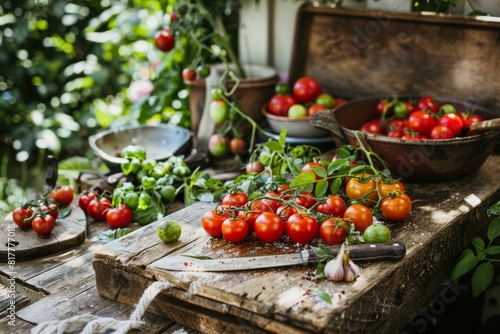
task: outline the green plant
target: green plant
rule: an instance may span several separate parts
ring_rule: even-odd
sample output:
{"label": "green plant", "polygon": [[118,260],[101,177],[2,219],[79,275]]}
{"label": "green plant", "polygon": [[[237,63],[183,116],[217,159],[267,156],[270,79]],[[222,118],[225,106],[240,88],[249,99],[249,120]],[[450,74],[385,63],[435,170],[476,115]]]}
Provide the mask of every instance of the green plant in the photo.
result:
{"label": "green plant", "polygon": [[494,276],[494,267],[493,263],[500,261],[497,256],[500,254],[500,246],[496,245],[495,243],[500,235],[500,201],[490,207],[487,212],[488,217],[496,216],[490,223],[487,232],[488,243],[486,246],[483,239],[479,237],[473,238],[472,243],[473,249],[467,247],[462,253],[459,262],[456,264],[451,274],[450,281],[453,282],[469,272],[474,270],[471,280],[472,292],[474,297],[478,296],[486,290],[493,280]]}

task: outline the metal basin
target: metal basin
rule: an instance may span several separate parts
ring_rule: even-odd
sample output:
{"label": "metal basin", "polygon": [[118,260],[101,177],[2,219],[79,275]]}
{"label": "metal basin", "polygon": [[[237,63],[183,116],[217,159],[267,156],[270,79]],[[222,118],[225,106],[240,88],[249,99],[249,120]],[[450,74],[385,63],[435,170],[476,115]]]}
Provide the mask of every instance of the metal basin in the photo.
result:
{"label": "metal basin", "polygon": [[111,171],[119,171],[120,165],[124,160],[120,157],[122,149],[128,145],[141,145],[145,150],[148,158],[154,159],[158,161],[162,161],[173,155],[189,154],[192,146],[193,133],[185,128],[169,124],[160,124],[158,125],[145,125],[117,128],[103,131],[89,137],[89,145],[98,156],[104,161]]}
{"label": "metal basin", "polygon": [[[492,130],[477,135],[443,140],[407,140],[372,134],[365,134],[366,141],[373,151],[386,161],[392,173],[408,181],[415,182],[435,182],[451,180],[470,175],[479,169],[494,149],[500,130]],[[360,146],[354,134],[361,126],[365,122],[373,119],[377,116],[376,107],[381,97],[371,97],[351,101],[335,109],[314,115],[311,120],[313,125],[329,130],[336,138],[340,138],[343,143]],[[440,103],[449,103],[453,105],[459,110],[470,110],[486,119],[491,119],[496,117],[493,113],[479,106],[459,100],[449,98],[435,97]],[[399,100],[414,99],[419,99],[414,96],[400,96]]]}

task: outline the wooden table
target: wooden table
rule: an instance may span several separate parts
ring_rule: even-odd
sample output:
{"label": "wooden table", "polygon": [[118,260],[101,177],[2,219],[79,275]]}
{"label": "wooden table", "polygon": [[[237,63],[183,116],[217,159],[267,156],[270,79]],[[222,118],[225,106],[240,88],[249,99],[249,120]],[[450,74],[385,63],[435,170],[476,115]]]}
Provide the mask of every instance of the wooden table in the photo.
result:
{"label": "wooden table", "polygon": [[[175,286],[163,292],[156,298],[148,310],[154,314],[206,333],[256,333],[263,332],[286,333],[359,333],[364,332],[389,333],[398,331],[439,295],[459,255],[475,236],[483,235],[489,223],[486,210],[500,199],[500,155],[490,157],[480,171],[468,177],[451,182],[426,184],[408,184],[407,189],[415,204],[412,213],[405,222],[391,225],[394,240],[405,242],[408,254],[399,262],[377,262],[362,264],[362,276],[352,284],[323,281],[316,284],[304,278],[307,274],[307,268],[302,267],[220,273],[170,272],[155,268],[154,262],[164,257],[188,253],[222,258],[270,253],[273,247],[254,240],[238,245],[208,237],[200,227],[201,215],[215,205],[200,202],[165,218],[180,221],[184,231],[178,242],[166,245],[156,235],[156,222],[94,252],[94,267],[96,271],[97,291],[103,296],[129,306],[134,305],[151,283],[161,280],[169,282]],[[306,293],[306,289],[318,289],[328,292],[336,301],[331,305],[317,303]],[[296,247],[290,246],[289,251],[296,251]]]}

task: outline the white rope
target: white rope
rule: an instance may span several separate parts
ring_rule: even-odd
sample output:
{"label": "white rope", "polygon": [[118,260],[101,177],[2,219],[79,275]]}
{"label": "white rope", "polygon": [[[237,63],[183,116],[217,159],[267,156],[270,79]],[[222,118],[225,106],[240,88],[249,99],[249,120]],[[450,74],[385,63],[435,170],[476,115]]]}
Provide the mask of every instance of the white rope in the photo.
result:
{"label": "white rope", "polygon": [[128,320],[119,320],[112,318],[103,318],[89,314],[85,314],[77,316],[64,320],[59,320],[43,322],[38,325],[31,330],[31,334],[61,334],[78,331],[82,334],[91,334],[100,333],[110,329],[115,330],[113,333],[118,334],[124,334],[133,329],[140,329],[144,324],[143,317],[146,310],[158,294],[162,291],[173,287],[169,282],[158,281],[153,283],[146,289],[135,307],[135,309]]}

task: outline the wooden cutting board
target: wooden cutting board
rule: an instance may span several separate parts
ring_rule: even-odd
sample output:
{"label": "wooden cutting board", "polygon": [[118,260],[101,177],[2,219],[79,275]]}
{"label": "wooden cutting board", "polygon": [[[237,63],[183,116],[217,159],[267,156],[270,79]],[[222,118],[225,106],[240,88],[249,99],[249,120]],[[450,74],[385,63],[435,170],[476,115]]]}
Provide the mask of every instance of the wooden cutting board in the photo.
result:
{"label": "wooden cutting board", "polygon": [[14,223],[11,212],[7,215],[0,227],[0,262],[7,262],[10,260],[19,261],[28,260],[41,257],[70,249],[82,244],[85,240],[86,234],[86,218],[85,214],[77,204],[70,204],[71,211],[66,217],[56,219],[56,224],[50,236],[46,237],[39,237],[31,228],[27,229],[21,229]]}

